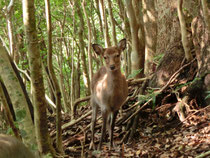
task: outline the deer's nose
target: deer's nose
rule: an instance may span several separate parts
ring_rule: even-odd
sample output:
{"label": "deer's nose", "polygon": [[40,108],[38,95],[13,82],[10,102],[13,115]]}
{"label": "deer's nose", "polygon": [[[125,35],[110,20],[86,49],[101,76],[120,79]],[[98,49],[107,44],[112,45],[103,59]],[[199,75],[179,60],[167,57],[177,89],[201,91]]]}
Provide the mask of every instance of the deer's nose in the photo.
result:
{"label": "deer's nose", "polygon": [[110,69],[113,70],[115,69],[115,65],[110,65]]}

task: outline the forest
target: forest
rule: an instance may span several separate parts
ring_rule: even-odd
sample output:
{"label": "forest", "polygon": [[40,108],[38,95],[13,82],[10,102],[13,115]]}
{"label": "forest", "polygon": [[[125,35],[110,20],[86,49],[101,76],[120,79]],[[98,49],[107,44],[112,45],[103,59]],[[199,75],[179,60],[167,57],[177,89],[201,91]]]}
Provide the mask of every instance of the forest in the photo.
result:
{"label": "forest", "polygon": [[210,156],[210,0],[88,0],[5,0],[0,0],[0,158],[18,158],[83,157],[123,157],[168,158],[172,157],[191,158],[202,158]]}

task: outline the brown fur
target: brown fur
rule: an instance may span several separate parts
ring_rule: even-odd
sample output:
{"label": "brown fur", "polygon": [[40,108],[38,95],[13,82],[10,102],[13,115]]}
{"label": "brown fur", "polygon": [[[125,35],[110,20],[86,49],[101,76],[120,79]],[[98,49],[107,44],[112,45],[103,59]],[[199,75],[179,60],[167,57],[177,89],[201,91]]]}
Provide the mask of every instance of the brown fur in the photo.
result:
{"label": "brown fur", "polygon": [[104,57],[105,63],[106,65],[100,68],[98,72],[94,75],[92,82],[92,88],[91,103],[93,111],[92,114],[92,128],[91,126],[92,131],[90,148],[94,147],[94,128],[96,123],[96,119],[98,111],[98,107],[102,108],[101,109],[103,121],[102,130],[102,134],[99,145],[99,149],[101,148],[103,140],[106,130],[106,124],[108,125],[109,129],[110,143],[110,147],[114,146],[113,145],[113,131],[115,123],[116,116],[118,112],[118,111],[127,97],[128,92],[128,88],[125,76],[121,73],[120,67],[121,63],[120,58],[121,52],[125,49],[126,45],[126,40],[124,39],[119,42],[118,46],[106,48],[106,49],[102,48],[100,45],[94,44],[93,47],[95,51],[98,55],[102,55]]}
{"label": "brown fur", "polygon": [[6,135],[0,134],[0,158],[35,158],[35,157],[31,152],[22,142],[18,140],[14,137]]}

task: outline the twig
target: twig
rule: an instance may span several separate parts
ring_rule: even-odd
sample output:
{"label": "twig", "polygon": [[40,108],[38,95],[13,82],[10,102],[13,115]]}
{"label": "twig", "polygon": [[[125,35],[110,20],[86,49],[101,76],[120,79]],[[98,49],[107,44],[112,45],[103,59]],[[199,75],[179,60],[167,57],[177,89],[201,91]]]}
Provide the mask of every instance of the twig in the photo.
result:
{"label": "twig", "polygon": [[152,102],[152,98],[150,99],[141,107],[137,110],[136,111],[136,112],[131,115],[126,121],[123,122],[126,123],[131,119],[137,114],[147,105],[148,105],[148,102],[149,104],[151,100]]}
{"label": "twig", "polygon": [[196,157],[196,158],[200,158],[207,157],[209,154],[210,156],[210,151],[208,151],[206,152],[201,154],[197,156]]}
{"label": "twig", "polygon": [[183,66],[172,75],[166,85],[162,87],[159,91],[156,92],[159,93],[166,89],[170,83],[172,83],[177,77],[178,73],[180,73],[184,68],[188,66],[196,60],[196,58],[195,58],[190,62],[188,63]]}

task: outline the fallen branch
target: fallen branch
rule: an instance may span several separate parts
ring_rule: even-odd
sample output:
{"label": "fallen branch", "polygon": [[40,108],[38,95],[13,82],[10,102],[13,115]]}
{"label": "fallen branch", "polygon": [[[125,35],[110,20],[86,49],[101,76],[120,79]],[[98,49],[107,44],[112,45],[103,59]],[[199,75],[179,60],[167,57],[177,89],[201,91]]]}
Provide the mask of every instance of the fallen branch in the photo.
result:
{"label": "fallen branch", "polygon": [[90,110],[90,111],[86,113],[86,114],[82,116],[78,119],[76,120],[72,120],[72,121],[67,123],[63,125],[62,126],[62,130],[63,130],[74,125],[82,120],[91,114],[92,114],[92,110]]}
{"label": "fallen branch", "polygon": [[142,78],[138,79],[129,79],[127,80],[128,84],[128,86],[130,86],[134,85],[139,84],[148,79],[149,78]]}
{"label": "fallen branch", "polygon": [[82,98],[78,98],[74,103],[73,107],[79,106],[77,105],[83,102],[88,101],[89,101],[90,97],[91,96],[89,96]]}
{"label": "fallen branch", "polygon": [[[186,67],[188,66],[196,60],[194,58],[192,61],[188,63],[183,66],[172,75],[166,85],[164,86],[159,90],[155,92],[154,93],[155,97],[159,94],[163,92],[169,85],[170,84],[175,81],[175,80],[178,76],[181,71]],[[136,115],[154,99],[152,98],[150,98],[143,106],[136,110],[136,112],[131,115],[124,123],[126,123]],[[136,106],[140,104],[139,103],[138,101],[135,105]],[[134,106],[132,107],[133,109],[134,107]]]}

